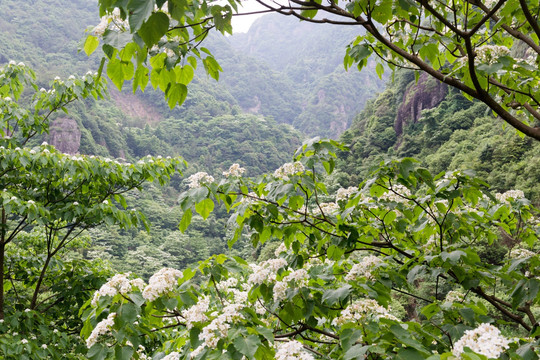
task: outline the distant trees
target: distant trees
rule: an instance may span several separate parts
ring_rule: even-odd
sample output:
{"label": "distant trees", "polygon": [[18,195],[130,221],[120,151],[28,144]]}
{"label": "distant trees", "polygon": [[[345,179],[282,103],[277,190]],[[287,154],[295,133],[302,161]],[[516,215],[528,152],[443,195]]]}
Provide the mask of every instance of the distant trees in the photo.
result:
{"label": "distant trees", "polygon": [[[390,69],[407,68],[425,72],[436,79],[461,90],[465,96],[482,101],[505,121],[525,135],[540,140],[540,113],[538,109],[540,102],[538,67],[540,27],[538,20],[539,4],[533,0],[455,0],[450,3],[421,0],[363,0],[349,1],[295,0],[283,5],[264,0],[257,0],[266,10],[310,22],[362,27],[367,31],[351,41],[346,50],[344,61],[346,68],[355,65],[362,70],[370,56],[377,61],[377,72],[381,75],[387,65]],[[218,80],[221,68],[209,51],[200,45],[208,33],[214,29],[224,33],[232,33],[230,19],[238,13],[239,2],[229,0],[228,4],[209,1],[188,3],[178,0],[166,1],[138,1],[100,0],[102,21],[87,38],[84,48],[88,54],[96,49],[101,38],[107,61],[107,74],[118,87],[126,80],[133,80],[133,89],[145,88],[149,82],[156,88],[163,90],[170,106],[183,102],[197,62],[201,62],[209,75]]]}

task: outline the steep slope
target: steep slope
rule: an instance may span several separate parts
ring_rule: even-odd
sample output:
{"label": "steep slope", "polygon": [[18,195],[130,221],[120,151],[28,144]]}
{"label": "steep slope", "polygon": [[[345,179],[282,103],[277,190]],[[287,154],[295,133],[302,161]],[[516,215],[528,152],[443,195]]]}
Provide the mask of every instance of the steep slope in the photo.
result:
{"label": "steep slope", "polygon": [[250,56],[262,62],[295,85],[298,101],[291,92],[290,100],[299,102],[300,108],[292,123],[296,128],[310,136],[323,136],[336,137],[349,127],[354,116],[363,109],[366,101],[378,92],[383,90],[384,84],[377,76],[371,65],[359,73],[354,67],[347,72],[343,66],[343,58],[347,44],[359,34],[359,28],[351,26],[340,26],[299,22],[293,18],[270,14],[255,20],[248,33],[235,35],[229,38],[231,44],[243,58]]}
{"label": "steep slope", "polygon": [[465,169],[472,169],[498,192],[514,189],[522,189],[533,202],[540,203],[540,144],[528,138],[520,138],[513,129],[505,127],[502,121],[497,121],[483,104],[469,101],[453,89],[449,89],[433,80],[423,77],[416,83],[412,72],[398,72],[395,83],[389,83],[386,90],[366,106],[365,110],[356,117],[350,129],[344,133],[341,139],[351,146],[352,153],[342,154],[339,168],[341,173],[338,177],[343,183],[356,184],[367,176],[372,168],[376,167],[382,160],[406,157],[414,157],[435,173],[446,170]]}

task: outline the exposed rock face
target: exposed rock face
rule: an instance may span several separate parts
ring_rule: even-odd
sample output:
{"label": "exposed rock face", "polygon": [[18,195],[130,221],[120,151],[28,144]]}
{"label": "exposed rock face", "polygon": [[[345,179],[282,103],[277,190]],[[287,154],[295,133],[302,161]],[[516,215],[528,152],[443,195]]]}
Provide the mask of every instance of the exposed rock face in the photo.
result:
{"label": "exposed rock face", "polygon": [[398,110],[394,126],[397,135],[400,136],[403,132],[405,125],[409,123],[416,123],[420,116],[422,110],[434,108],[436,106],[444,99],[447,94],[448,90],[446,85],[430,77],[426,73],[422,73],[419,78],[418,83],[408,87],[403,96],[402,102]]}
{"label": "exposed rock face", "polygon": [[55,146],[57,150],[63,153],[70,154],[70,155],[77,154],[79,150],[81,138],[81,132],[75,120],[67,118],[59,118],[51,122],[49,130],[49,143]]}

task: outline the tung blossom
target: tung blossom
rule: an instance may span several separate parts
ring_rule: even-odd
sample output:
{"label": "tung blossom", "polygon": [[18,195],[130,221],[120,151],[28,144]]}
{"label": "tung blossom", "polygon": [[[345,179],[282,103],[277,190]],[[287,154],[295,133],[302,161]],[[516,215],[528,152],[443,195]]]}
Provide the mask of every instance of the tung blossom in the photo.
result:
{"label": "tung blossom", "polygon": [[289,176],[295,175],[299,173],[301,173],[305,171],[305,169],[302,163],[298,161],[297,161],[293,163],[287,163],[283,165],[274,172],[274,176],[277,178],[287,181],[289,180]]}
{"label": "tung blossom", "polygon": [[312,355],[305,351],[303,346],[300,342],[295,340],[290,341],[281,343],[276,343],[276,349],[275,360],[312,360],[314,359]]}
{"label": "tung blossom", "polygon": [[460,359],[465,347],[469,348],[474,352],[485,356],[489,358],[498,358],[504,350],[509,348],[508,345],[511,341],[503,336],[498,328],[486,323],[483,323],[473,330],[467,330],[463,336],[455,343],[452,352],[454,355]]}
{"label": "tung blossom", "polygon": [[189,188],[197,188],[202,186],[206,184],[214,182],[214,178],[206,173],[207,172],[199,172],[197,173],[192,175],[187,179]]}
{"label": "tung blossom", "polygon": [[376,320],[382,317],[392,320],[399,321],[395,316],[391,315],[387,309],[380,305],[374,299],[362,299],[355,302],[341,312],[341,315],[332,321],[332,325],[337,326],[347,323],[364,321],[369,318]]}
{"label": "tung blossom", "polygon": [[177,280],[183,276],[182,272],[178,270],[170,268],[163,268],[155,274],[149,279],[149,285],[145,287],[142,295],[145,299],[149,301],[153,301],[162,295],[172,291],[177,284]]}
{"label": "tung blossom", "polygon": [[228,171],[223,172],[223,175],[227,177],[240,177],[245,172],[245,168],[240,167],[240,165],[236,163],[232,164],[234,165],[231,165]]}
{"label": "tung blossom", "polygon": [[349,273],[345,277],[345,281],[355,281],[359,278],[365,278],[369,280],[373,280],[374,278],[371,272],[373,268],[380,264],[382,261],[381,259],[372,255],[370,255],[363,258],[359,263],[355,263]]}
{"label": "tung blossom", "polygon": [[87,348],[90,348],[97,343],[98,338],[100,335],[104,335],[109,334],[113,325],[114,327],[114,320],[116,316],[116,313],[110,313],[107,318],[98,323],[86,341]]}

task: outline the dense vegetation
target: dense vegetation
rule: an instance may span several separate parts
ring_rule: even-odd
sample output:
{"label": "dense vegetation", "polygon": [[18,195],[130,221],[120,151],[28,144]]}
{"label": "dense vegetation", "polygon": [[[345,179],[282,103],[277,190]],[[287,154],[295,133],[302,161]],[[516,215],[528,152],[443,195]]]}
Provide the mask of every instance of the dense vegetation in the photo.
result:
{"label": "dense vegetation", "polygon": [[353,185],[367,176],[381,160],[414,157],[420,160],[433,174],[449,169],[474,170],[478,176],[484,179],[498,191],[516,188],[523,190],[529,199],[540,204],[540,186],[538,182],[540,165],[540,144],[530,138],[517,136],[515,129],[505,127],[501,121],[497,123],[492,114],[484,104],[469,101],[453,89],[434,107],[423,110],[416,119],[407,119],[401,135],[396,133],[396,125],[399,121],[399,109],[408,100],[429,97],[430,90],[416,85],[413,72],[400,72],[392,83],[356,117],[350,129],[342,136],[343,140],[351,146],[351,152],[344,153],[339,168],[342,173],[338,176],[346,184]]}
{"label": "dense vegetation", "polygon": [[[535,112],[528,100],[536,98],[538,59],[529,52],[536,51],[540,30],[531,19],[538,6],[526,0],[489,3],[455,1],[453,9],[405,1],[383,0],[370,10],[368,0],[356,0],[343,9],[310,2],[287,10],[307,21],[303,25],[288,17],[261,17],[248,33],[225,38],[211,31],[231,32],[229,21],[235,2],[215,4],[153,1],[36,1],[26,4],[9,0],[1,3],[0,36],[0,201],[0,357],[8,359],[306,359],[537,359],[539,302],[538,260],[539,212],[531,203],[540,203],[540,145],[534,138]],[[406,60],[424,70],[432,69],[477,102],[429,77],[405,70],[395,71],[385,89],[365,106],[367,98],[380,89],[383,72]],[[314,18],[316,11],[336,11],[357,27],[310,24],[337,20]],[[332,140],[309,139],[290,157],[303,138],[313,135],[339,136],[358,112],[350,128],[340,138],[347,146]],[[369,23],[378,22],[401,51],[385,52],[388,43]],[[99,42],[106,44],[94,58],[75,53],[76,42],[90,54]],[[504,42],[512,52],[485,50],[485,41]],[[79,41],[83,27],[98,24],[97,5],[104,16],[100,25],[90,28],[86,40]],[[492,110],[530,136],[503,127]],[[65,155],[43,140],[76,149]],[[454,26],[437,17],[438,12],[454,15]],[[344,53],[347,68],[356,63],[364,72],[342,70]],[[96,71],[102,54],[107,56],[102,74]],[[105,76],[110,77],[110,98],[105,99]],[[517,80],[523,90],[508,100]],[[442,23],[428,27],[418,21],[423,18]],[[492,102],[496,95],[506,99],[498,109]],[[191,41],[207,34],[203,48]],[[500,38],[502,30],[523,42]],[[486,20],[503,19],[491,30]],[[378,56],[378,64],[366,62],[370,54]],[[71,11],[68,19],[58,9]],[[28,64],[38,69],[37,79]]]}

